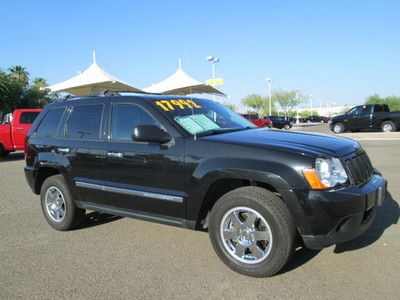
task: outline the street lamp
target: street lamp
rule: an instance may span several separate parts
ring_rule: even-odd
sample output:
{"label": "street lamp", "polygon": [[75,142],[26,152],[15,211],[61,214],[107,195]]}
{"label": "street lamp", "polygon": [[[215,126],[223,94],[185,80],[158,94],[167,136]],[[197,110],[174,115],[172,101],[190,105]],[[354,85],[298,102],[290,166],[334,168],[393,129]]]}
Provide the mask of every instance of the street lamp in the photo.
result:
{"label": "street lamp", "polygon": [[[215,79],[215,63],[219,62],[220,61],[219,58],[212,56],[207,56],[207,60],[212,63],[212,76],[213,82]],[[215,93],[213,96],[213,100],[215,101]],[[215,87],[214,81],[213,83],[212,86]]]}
{"label": "street lamp", "polygon": [[295,91],[296,95],[295,93],[296,105],[296,124],[299,124],[299,113],[298,109],[299,101],[298,103],[299,95],[299,91],[297,88]]}
{"label": "street lamp", "polygon": [[269,116],[273,115],[272,114],[272,82],[273,80],[271,76],[270,76],[266,78],[267,83],[268,81],[269,89],[269,96],[268,94],[269,100]]}
{"label": "street lamp", "polygon": [[312,95],[309,95],[310,103],[310,117],[312,115],[313,111],[313,104]]}

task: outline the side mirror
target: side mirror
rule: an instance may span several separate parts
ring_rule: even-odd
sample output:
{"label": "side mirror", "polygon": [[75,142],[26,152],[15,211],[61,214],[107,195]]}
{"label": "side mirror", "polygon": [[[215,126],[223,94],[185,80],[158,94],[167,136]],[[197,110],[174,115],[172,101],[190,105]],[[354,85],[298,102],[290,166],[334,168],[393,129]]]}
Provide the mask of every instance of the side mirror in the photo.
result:
{"label": "side mirror", "polygon": [[155,143],[164,144],[172,140],[172,136],[167,132],[159,127],[154,125],[140,125],[135,127],[134,128],[132,134],[132,140],[138,142],[144,142]]}

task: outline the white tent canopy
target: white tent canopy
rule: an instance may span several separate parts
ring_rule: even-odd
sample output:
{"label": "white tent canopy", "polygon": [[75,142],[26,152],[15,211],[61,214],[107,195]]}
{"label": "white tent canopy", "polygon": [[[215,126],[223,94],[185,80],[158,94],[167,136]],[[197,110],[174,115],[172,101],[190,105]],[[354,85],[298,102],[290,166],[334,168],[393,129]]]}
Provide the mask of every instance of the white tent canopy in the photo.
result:
{"label": "white tent canopy", "polygon": [[181,66],[179,66],[178,70],[173,74],[164,80],[155,84],[143,89],[145,92],[152,93],[157,93],[175,95],[200,94],[206,93],[209,94],[221,95],[226,96],[226,95],[212,86],[201,82],[194,79],[182,70]]}
{"label": "white tent canopy", "polygon": [[144,92],[138,88],[132,86],[125,83],[114,76],[110,74],[97,65],[95,57],[95,53],[93,53],[93,63],[85,71],[78,75],[72,78],[57,84],[45,87],[54,92],[66,92],[78,96],[90,95],[99,93],[106,90],[111,91],[117,91]]}

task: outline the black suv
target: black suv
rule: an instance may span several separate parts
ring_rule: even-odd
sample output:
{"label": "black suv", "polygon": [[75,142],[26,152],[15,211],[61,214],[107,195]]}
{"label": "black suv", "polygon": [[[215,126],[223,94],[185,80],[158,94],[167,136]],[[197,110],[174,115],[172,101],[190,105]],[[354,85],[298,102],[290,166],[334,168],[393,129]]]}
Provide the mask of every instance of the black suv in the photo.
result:
{"label": "black suv", "polygon": [[176,96],[133,95],[129,96],[104,96],[73,99],[47,105],[32,126],[26,141],[26,178],[34,193],[40,195],[42,209],[47,222],[56,230],[67,230],[78,227],[85,215],[85,209],[200,230],[208,230],[216,252],[226,265],[241,273],[253,276],[268,276],[276,273],[285,265],[299,242],[310,248],[317,249],[354,238],[371,226],[376,207],[385,199],[386,182],[372,166],[363,148],[353,140],[322,135],[275,131],[257,128],[253,124],[219,104],[208,100]]}
{"label": "black suv", "polygon": [[285,119],[285,117],[279,116],[265,116],[264,119],[267,119],[271,120],[274,128],[289,130],[292,126],[292,123],[288,120]]}

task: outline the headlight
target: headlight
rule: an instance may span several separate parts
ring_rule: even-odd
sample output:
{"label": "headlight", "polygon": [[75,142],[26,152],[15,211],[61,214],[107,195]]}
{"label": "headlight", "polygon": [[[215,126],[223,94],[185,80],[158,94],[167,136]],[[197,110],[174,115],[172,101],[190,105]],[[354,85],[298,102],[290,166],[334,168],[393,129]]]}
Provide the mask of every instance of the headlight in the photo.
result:
{"label": "headlight", "polygon": [[338,184],[341,184],[346,182],[348,178],[345,170],[341,162],[338,158],[331,158],[327,159],[317,158],[315,164],[315,169],[307,169],[303,170],[303,174],[310,185],[312,189],[321,189],[333,187]]}

